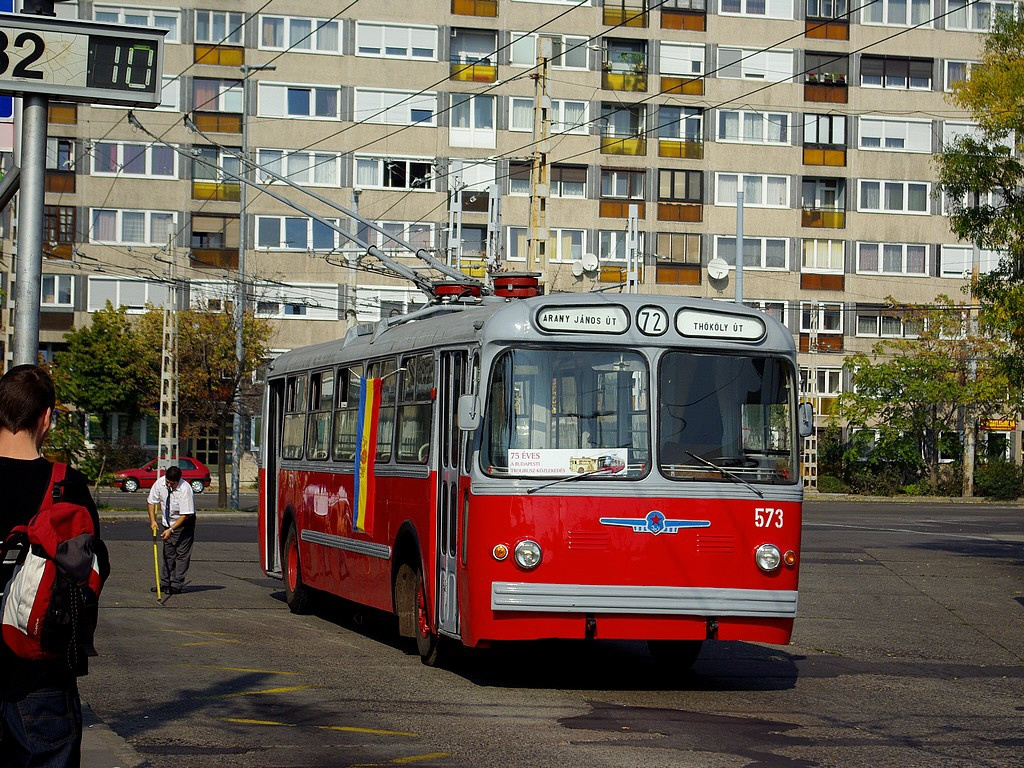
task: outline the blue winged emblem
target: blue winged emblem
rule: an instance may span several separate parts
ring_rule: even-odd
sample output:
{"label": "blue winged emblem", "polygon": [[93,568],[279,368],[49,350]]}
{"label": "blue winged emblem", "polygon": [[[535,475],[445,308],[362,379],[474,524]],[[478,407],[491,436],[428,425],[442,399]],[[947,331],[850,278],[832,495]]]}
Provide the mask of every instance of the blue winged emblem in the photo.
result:
{"label": "blue winged emblem", "polygon": [[710,528],[711,522],[707,520],[692,520],[668,519],[660,510],[653,510],[642,518],[599,518],[601,525],[628,527],[632,528],[635,533],[649,533],[656,535],[663,533],[673,534],[682,529],[701,528]]}

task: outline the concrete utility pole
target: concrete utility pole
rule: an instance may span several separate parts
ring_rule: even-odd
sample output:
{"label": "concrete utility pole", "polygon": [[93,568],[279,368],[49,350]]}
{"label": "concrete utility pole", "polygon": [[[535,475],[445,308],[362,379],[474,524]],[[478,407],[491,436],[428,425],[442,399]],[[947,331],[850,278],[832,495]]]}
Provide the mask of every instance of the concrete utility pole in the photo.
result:
{"label": "concrete utility pole", "polygon": [[158,474],[163,475],[168,467],[176,463],[179,448],[178,439],[178,362],[176,341],[177,337],[177,310],[176,257],[172,241],[168,247],[169,259],[168,273],[169,279],[168,299],[163,314],[163,338],[161,360],[161,376],[158,451]]}
{"label": "concrete utility pole", "polygon": [[629,204],[628,211],[626,249],[627,266],[626,273],[626,292],[635,294],[639,293],[640,273],[640,261],[642,257],[639,242],[639,206],[635,204]]}
{"label": "concrete utility pole", "polygon": [[741,174],[738,181],[739,185],[737,192],[736,238],[736,266],[735,289],[735,303],[743,305],[743,273],[744,251],[743,245],[744,233],[744,192],[742,188],[743,178]]}
{"label": "concrete utility pole", "polygon": [[461,272],[462,268],[463,245],[462,232],[462,198],[464,185],[462,176],[463,164],[461,160],[456,159],[450,161],[449,177],[451,181],[451,189],[449,205],[448,236],[447,248],[448,252],[448,265],[454,267]]}
{"label": "concrete utility pole", "polygon": [[[977,428],[974,411],[968,405],[964,410],[964,442],[963,465],[963,493],[965,497],[972,497],[974,493],[974,469],[976,458],[976,450]],[[980,272],[980,245],[976,239],[973,244],[972,255],[971,280],[969,293],[968,324],[967,323],[968,344],[973,344],[972,339],[976,329],[976,317],[973,305],[975,299],[974,288]],[[977,376],[977,360],[972,354],[968,362],[968,382],[973,385]],[[975,208],[980,207],[979,192],[975,190]]]}
{"label": "concrete utility pole", "polygon": [[492,184],[489,191],[488,202],[488,234],[486,246],[484,283],[489,288],[493,287],[493,273],[499,270],[502,260],[501,201],[501,193],[499,185]]}
{"label": "concrete utility pole", "polygon": [[551,100],[547,92],[552,45],[551,37],[538,36],[537,71],[531,76],[535,81],[534,122],[534,146],[531,171],[530,226],[528,238],[527,271],[531,272],[537,269],[543,269],[546,264],[546,254],[548,237],[547,218],[547,206],[550,183],[550,167],[548,157],[550,149],[550,120]]}

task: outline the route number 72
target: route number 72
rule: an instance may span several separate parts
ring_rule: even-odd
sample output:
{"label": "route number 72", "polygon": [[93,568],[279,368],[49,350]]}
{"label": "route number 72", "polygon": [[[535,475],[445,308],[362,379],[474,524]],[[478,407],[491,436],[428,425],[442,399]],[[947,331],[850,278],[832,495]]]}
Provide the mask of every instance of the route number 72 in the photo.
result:
{"label": "route number 72", "polygon": [[783,509],[779,509],[768,507],[759,507],[755,509],[755,526],[761,528],[774,527],[780,529],[783,527]]}

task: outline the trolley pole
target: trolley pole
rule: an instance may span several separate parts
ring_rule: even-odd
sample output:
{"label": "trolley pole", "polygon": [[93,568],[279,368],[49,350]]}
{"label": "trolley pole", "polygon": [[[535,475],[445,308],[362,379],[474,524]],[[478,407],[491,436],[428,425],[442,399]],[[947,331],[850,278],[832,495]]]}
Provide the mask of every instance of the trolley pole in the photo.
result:
{"label": "trolley pole", "polygon": [[[41,94],[27,94],[23,97],[23,112],[21,130],[21,175],[18,213],[18,244],[15,274],[15,295],[13,361],[14,365],[38,363],[39,349],[39,325],[45,194],[45,173],[48,107],[49,97]],[[54,0],[26,0],[22,13],[55,17]]]}
{"label": "trolley pole", "polygon": [[[743,245],[744,233],[744,192],[742,188],[738,188],[737,194],[736,237],[736,267],[735,290],[735,303],[743,305],[743,283],[744,249]],[[740,187],[742,187],[742,176],[740,179]]]}

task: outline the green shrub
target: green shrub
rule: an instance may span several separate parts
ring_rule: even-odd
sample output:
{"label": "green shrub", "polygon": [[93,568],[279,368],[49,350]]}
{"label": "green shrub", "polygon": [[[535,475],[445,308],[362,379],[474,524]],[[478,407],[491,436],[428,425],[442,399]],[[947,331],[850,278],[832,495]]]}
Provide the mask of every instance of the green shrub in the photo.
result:
{"label": "green shrub", "polygon": [[140,467],[154,457],[151,452],[142,447],[134,440],[122,438],[116,442],[96,441],[94,449],[83,455],[78,467],[91,482],[106,483],[111,479],[114,472],[125,469]]}
{"label": "green shrub", "polygon": [[830,475],[819,476],[817,483],[817,490],[822,493],[843,493],[848,492],[849,488],[841,479]]}
{"label": "green shrub", "polygon": [[867,495],[892,496],[901,494],[904,483],[901,473],[896,469],[889,467],[885,467],[877,469],[859,468],[851,474],[850,485],[855,492]]}
{"label": "green shrub", "polygon": [[975,473],[975,494],[984,496],[999,500],[1010,500],[1018,498],[1024,495],[1024,471],[1015,464],[1004,461],[995,461],[977,466]]}

